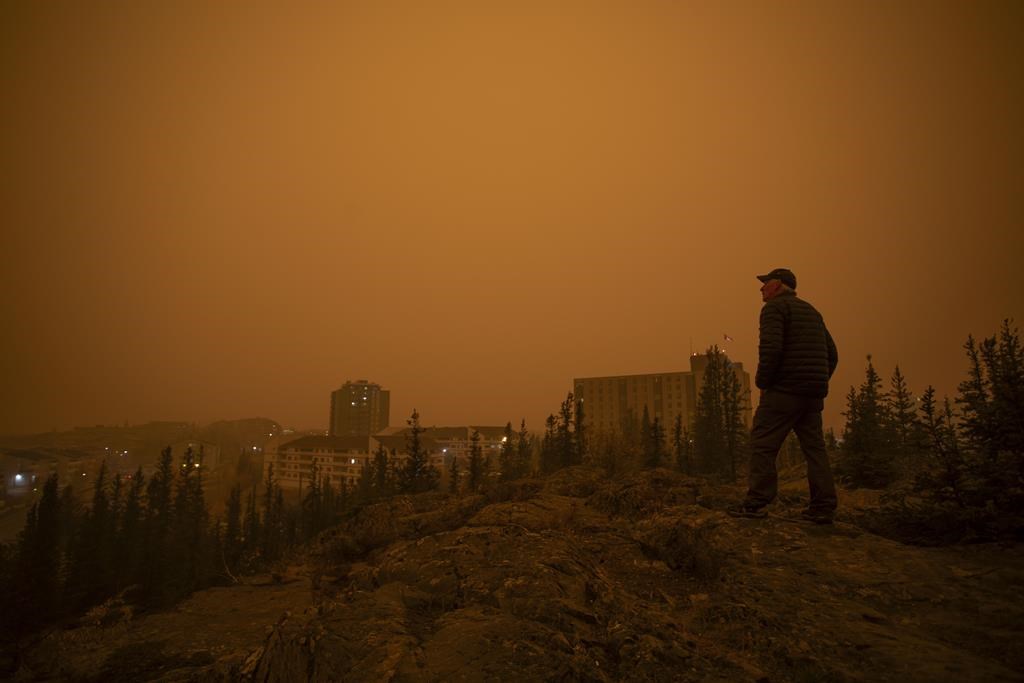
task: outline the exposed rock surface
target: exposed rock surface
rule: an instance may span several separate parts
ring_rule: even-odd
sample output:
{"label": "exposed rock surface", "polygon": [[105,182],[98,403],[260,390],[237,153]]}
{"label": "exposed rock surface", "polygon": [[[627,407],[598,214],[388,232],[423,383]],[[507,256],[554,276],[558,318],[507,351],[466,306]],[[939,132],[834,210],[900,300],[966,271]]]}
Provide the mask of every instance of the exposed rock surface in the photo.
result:
{"label": "exposed rock surface", "polygon": [[693,681],[977,681],[1024,680],[1024,553],[1019,546],[909,547],[874,536],[842,521],[833,527],[812,526],[794,520],[799,494],[794,492],[767,520],[737,520],[724,515],[720,505],[741,492],[660,470],[607,482],[586,468],[573,468],[545,481],[521,481],[492,495],[455,499],[436,494],[398,498],[364,508],[322,538],[280,581],[204,591],[167,613],[132,617],[129,610],[113,605],[85,626],[52,634],[28,651],[18,676],[85,680],[404,681],[508,680]]}

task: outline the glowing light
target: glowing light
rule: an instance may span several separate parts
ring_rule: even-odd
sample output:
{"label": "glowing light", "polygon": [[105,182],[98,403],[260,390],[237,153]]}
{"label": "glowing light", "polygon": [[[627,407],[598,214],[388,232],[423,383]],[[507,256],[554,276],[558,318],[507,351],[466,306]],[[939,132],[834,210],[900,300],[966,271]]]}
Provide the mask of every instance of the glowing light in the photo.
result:
{"label": "glowing light", "polygon": [[15,477],[15,482],[18,483],[22,482],[23,478],[23,475],[19,474],[16,474]]}
{"label": "glowing light", "polygon": [[507,436],[503,436],[501,440],[503,443],[507,442]]}

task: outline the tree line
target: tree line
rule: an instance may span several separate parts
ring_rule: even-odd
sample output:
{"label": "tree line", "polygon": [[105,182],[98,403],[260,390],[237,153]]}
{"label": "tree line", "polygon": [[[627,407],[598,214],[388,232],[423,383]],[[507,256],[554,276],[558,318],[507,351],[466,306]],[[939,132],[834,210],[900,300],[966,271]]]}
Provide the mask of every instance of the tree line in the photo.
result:
{"label": "tree line", "polygon": [[869,355],[862,385],[850,388],[846,398],[846,422],[838,449],[837,473],[851,486],[877,488],[896,487],[927,502],[973,513],[976,518],[1001,519],[1024,513],[1024,357],[1017,329],[1005,319],[998,333],[978,341],[970,334],[963,346],[967,359],[967,377],[959,384],[955,398],[938,397],[933,386],[928,386],[920,397],[915,397],[898,365],[893,370],[887,390]]}

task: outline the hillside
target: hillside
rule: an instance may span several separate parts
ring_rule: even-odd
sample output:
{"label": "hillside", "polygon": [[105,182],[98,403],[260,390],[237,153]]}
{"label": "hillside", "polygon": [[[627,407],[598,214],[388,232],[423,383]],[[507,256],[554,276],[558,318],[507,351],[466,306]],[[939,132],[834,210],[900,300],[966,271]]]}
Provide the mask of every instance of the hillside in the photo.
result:
{"label": "hillside", "polygon": [[587,468],[572,468],[543,481],[522,481],[490,496],[452,498],[439,494],[399,497],[360,509],[275,576],[248,578],[243,585],[205,590],[169,612],[133,616],[129,608],[110,603],[75,627],[51,633],[21,654],[18,679],[294,681],[654,680],[733,681],[1001,681],[1024,680],[1024,599],[1024,552],[1018,544],[923,548],[901,545],[860,530],[848,505],[835,527],[817,527],[793,520],[797,507],[778,506],[768,520],[735,520],[720,511],[741,492],[660,469],[609,482]]}

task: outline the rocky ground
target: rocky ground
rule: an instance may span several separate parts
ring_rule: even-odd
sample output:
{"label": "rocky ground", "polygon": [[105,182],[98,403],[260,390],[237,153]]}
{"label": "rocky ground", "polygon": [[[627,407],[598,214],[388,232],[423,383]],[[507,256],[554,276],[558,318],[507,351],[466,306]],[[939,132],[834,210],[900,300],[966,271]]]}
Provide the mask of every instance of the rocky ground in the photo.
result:
{"label": "rocky ground", "polygon": [[172,611],[133,617],[129,608],[114,603],[96,611],[78,627],[51,633],[24,652],[17,677],[22,680],[136,681],[140,680],[323,681],[579,681],[1024,681],[1024,550],[1018,545],[983,545],[930,548],[907,546],[869,534],[856,525],[859,508],[873,504],[868,495],[844,496],[842,518],[831,528],[796,521],[804,483],[792,482],[767,520],[736,520],[721,511],[741,494],[736,487],[717,487],[661,469],[608,482],[591,469],[572,468],[545,480],[518,482],[488,496],[452,498],[437,494],[397,498],[361,509],[275,577],[250,578],[245,585],[202,591]]}

